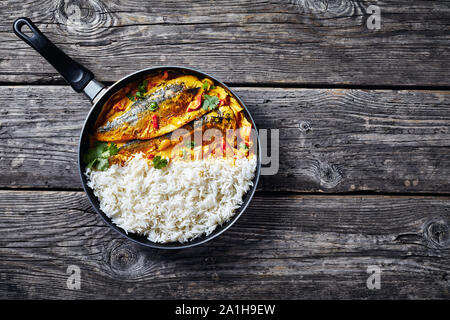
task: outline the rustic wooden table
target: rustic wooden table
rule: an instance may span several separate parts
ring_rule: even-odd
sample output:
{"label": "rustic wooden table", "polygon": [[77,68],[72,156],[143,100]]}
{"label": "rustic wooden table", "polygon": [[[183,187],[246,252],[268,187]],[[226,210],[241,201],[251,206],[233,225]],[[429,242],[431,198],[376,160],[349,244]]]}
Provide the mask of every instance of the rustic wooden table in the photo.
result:
{"label": "rustic wooden table", "polygon": [[[0,0],[0,298],[164,298],[286,298],[450,298],[450,82],[450,2],[446,0],[359,1],[353,0],[295,0],[153,1],[107,0],[72,1]],[[18,16],[29,16],[54,43],[95,73],[98,79],[108,84],[140,68],[159,65],[187,65],[212,74],[228,83],[247,104],[260,128],[280,129],[280,167],[277,175],[263,176],[256,195],[248,210],[230,230],[205,245],[181,251],[150,250],[134,244],[110,229],[94,212],[81,189],[76,162],[79,131],[91,106],[84,96],[75,94],[48,63],[12,33],[12,23]],[[66,286],[72,265],[81,271],[81,288]],[[367,285],[371,265],[382,272],[371,276],[380,288]],[[380,16],[369,8],[370,4],[379,6]]]}

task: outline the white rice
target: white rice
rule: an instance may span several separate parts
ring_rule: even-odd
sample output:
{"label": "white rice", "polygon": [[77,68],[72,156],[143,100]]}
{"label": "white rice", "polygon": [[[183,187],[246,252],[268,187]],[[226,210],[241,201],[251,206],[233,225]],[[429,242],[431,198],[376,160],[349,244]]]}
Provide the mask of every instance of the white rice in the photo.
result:
{"label": "white rice", "polygon": [[99,199],[101,210],[117,225],[129,233],[135,233],[147,236],[149,240],[160,243],[175,242],[186,242],[204,234],[209,235],[218,226],[228,221],[234,214],[236,209],[240,207],[244,195],[251,188],[256,166],[256,158],[249,160],[245,158],[236,160],[217,159],[190,161],[173,161],[166,168],[156,169],[143,158],[141,153],[129,160],[125,166],[113,165],[104,171],[95,171],[87,169],[88,185]]}

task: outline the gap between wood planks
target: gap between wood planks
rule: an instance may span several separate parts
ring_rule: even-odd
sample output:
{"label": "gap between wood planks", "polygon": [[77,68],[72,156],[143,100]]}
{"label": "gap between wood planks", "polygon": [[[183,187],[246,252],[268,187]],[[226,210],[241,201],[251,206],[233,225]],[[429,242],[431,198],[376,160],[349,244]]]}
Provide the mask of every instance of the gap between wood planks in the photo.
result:
{"label": "gap between wood planks", "polygon": [[[450,201],[450,192],[448,193],[413,192],[409,193],[405,192],[385,192],[365,191],[343,192],[335,192],[327,193],[323,192],[281,191],[263,191],[257,190],[255,195],[260,196],[282,197],[289,196],[297,196],[302,197],[306,196],[327,197],[336,197],[336,198],[344,196],[350,197],[354,196],[369,197],[389,197],[393,198],[397,197],[412,198],[424,198],[431,197],[443,199],[448,198]],[[32,188],[20,188],[22,187],[14,188],[0,187],[0,191],[23,192],[84,192],[84,190],[80,188],[44,188],[40,187]]]}
{"label": "gap between wood planks", "polygon": [[[295,83],[260,83],[230,82],[224,82],[227,86],[235,88],[271,88],[275,89],[280,88],[305,89],[330,89],[328,90],[337,89],[360,90],[387,90],[398,91],[402,90],[429,91],[450,91],[450,85],[446,86],[401,85],[364,85],[340,84],[330,85],[325,83],[323,84]],[[0,86],[8,86],[12,87],[17,86],[55,86],[68,85],[66,82],[57,80],[53,82],[0,82]],[[111,81],[100,81],[106,86],[110,86],[116,82]],[[73,94],[76,94],[75,90]]]}

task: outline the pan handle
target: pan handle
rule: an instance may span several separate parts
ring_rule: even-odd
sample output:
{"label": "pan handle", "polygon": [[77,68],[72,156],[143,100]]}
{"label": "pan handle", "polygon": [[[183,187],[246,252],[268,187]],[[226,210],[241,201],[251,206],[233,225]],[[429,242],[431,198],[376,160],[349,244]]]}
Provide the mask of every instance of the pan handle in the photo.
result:
{"label": "pan handle", "polygon": [[[57,70],[76,92],[83,92],[90,98],[91,102],[104,86],[94,79],[93,73],[66,55],[63,51],[58,48],[38,29],[30,19],[24,17],[20,17],[14,22],[13,29],[16,35],[33,48],[42,56]],[[22,29],[26,24],[33,34],[30,36],[22,32]]]}

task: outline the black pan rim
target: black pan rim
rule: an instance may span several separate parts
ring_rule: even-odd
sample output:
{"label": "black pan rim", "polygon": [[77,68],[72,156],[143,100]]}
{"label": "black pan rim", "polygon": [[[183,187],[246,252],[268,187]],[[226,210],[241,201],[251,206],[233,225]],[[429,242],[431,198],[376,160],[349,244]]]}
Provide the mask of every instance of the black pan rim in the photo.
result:
{"label": "black pan rim", "polygon": [[[247,208],[253,197],[256,191],[260,176],[261,166],[261,154],[259,133],[253,118],[247,107],[236,93],[226,85],[215,77],[209,74],[190,67],[171,65],[165,65],[146,68],[139,70],[124,77],[117,81],[103,92],[97,102],[93,104],[84,122],[80,135],[78,147],[78,167],[83,189],[90,203],[96,212],[108,226],[126,238],[140,245],[151,248],[172,250],[189,248],[203,244],[215,238],[223,233],[231,227],[241,216]],[[211,79],[231,92],[243,107],[256,132],[257,142],[257,164],[252,188],[244,195],[244,202],[235,214],[226,222],[222,225],[217,226],[215,230],[209,235],[200,237],[184,243],[174,242],[164,244],[152,242],[143,236],[139,236],[134,234],[129,234],[124,230],[113,223],[109,217],[100,209],[97,197],[93,194],[93,190],[87,186],[87,181],[83,171],[85,167],[82,161],[83,145],[84,140],[89,133],[88,128],[93,116],[115,92],[126,84],[134,81],[139,77],[146,74],[167,69],[177,69],[181,71],[186,71],[199,74],[203,76]]]}

